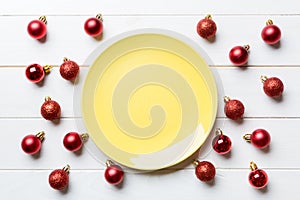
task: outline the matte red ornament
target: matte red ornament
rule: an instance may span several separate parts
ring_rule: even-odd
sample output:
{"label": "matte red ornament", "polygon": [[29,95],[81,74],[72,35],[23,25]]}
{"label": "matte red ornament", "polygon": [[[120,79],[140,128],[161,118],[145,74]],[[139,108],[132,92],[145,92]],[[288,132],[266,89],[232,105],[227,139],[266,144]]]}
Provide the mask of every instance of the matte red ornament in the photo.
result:
{"label": "matte red ornament", "polygon": [[216,134],[217,132],[217,136],[213,139],[212,146],[215,152],[217,152],[219,154],[226,154],[231,151],[232,143],[229,137],[223,134],[223,131],[221,129],[217,129]]}
{"label": "matte red ornament", "polygon": [[95,17],[94,17],[87,19],[84,25],[84,29],[87,34],[93,37],[96,37],[103,33],[103,19],[101,14],[99,14]]}
{"label": "matte red ornament", "polygon": [[49,176],[48,181],[51,187],[56,190],[62,190],[66,188],[68,186],[69,182],[69,174],[70,166],[68,165],[61,169],[57,169],[51,172]]}
{"label": "matte red ornament", "polygon": [[211,15],[207,15],[204,19],[200,20],[197,25],[197,33],[203,38],[208,39],[214,37],[216,33],[217,29],[216,23],[213,21]]}
{"label": "matte red ornament", "polygon": [[233,120],[235,120],[243,118],[243,116],[245,109],[243,103],[240,101],[235,99],[231,100],[229,97],[225,96],[224,99],[225,104],[224,111],[227,117]]}
{"label": "matte red ornament", "polygon": [[113,185],[117,185],[119,184],[123,181],[124,177],[124,173],[123,169],[119,166],[114,164],[112,161],[108,160],[106,162],[107,167],[104,175],[107,182]]}
{"label": "matte red ornament", "polygon": [[33,155],[34,154],[38,153],[40,151],[42,144],[41,142],[44,140],[45,133],[42,131],[35,135],[29,135],[25,136],[22,140],[21,145],[22,148],[25,153]]}
{"label": "matte red ornament", "polygon": [[231,49],[229,53],[229,58],[232,63],[237,66],[241,66],[246,64],[248,61],[248,52],[250,48],[249,44],[244,46],[236,46]]}
{"label": "matte red ornament", "polygon": [[284,90],[284,85],[282,81],[279,78],[275,77],[268,78],[265,76],[261,76],[261,79],[263,83],[263,89],[266,95],[268,95],[270,97],[276,98],[282,95],[282,94]]}
{"label": "matte red ornament", "polygon": [[261,36],[264,41],[268,44],[272,44],[271,45],[275,44],[279,42],[281,38],[281,31],[279,27],[275,25],[274,25],[272,20],[268,20],[266,23],[266,25],[263,29],[261,33]]}
{"label": "matte red ornament", "polygon": [[194,161],[195,166],[196,164],[195,172],[196,176],[200,181],[207,182],[213,180],[215,176],[216,172],[216,170],[213,164],[207,161]]}
{"label": "matte red ornament", "polygon": [[262,149],[268,147],[271,141],[271,137],[269,133],[266,130],[262,129],[257,129],[251,134],[246,134],[242,137],[248,142],[252,142],[250,143],[257,148],[258,148]]}
{"label": "matte red ornament", "polygon": [[267,186],[268,182],[268,177],[267,173],[263,170],[262,169],[258,169],[256,164],[253,161],[252,163],[251,161],[250,166],[251,171],[248,177],[249,182],[251,186],[257,189],[261,189]]}
{"label": "matte red ornament", "polygon": [[45,16],[42,16],[38,19],[40,20],[34,20],[29,23],[27,27],[27,31],[32,38],[37,39],[41,39],[45,37],[47,33],[47,26],[46,28],[47,21]]}
{"label": "matte red ornament", "polygon": [[34,83],[38,83],[42,81],[44,79],[45,75],[46,74],[50,73],[52,66],[48,65],[47,65],[43,67],[41,65],[37,64],[32,64],[28,66],[27,66],[25,70],[25,74],[28,80]]}
{"label": "matte red ornament", "polygon": [[40,111],[42,116],[47,120],[55,120],[60,118],[61,112],[61,108],[59,104],[56,101],[52,100],[51,99],[52,98],[48,97],[49,96],[45,97],[45,101],[42,105]]}
{"label": "matte red ornament", "polygon": [[63,78],[67,80],[75,80],[79,73],[80,69],[79,65],[75,62],[68,59],[69,58],[64,58],[64,62],[63,63],[60,67],[60,73]]}
{"label": "matte red ornament", "polygon": [[74,152],[80,150],[82,148],[83,144],[84,141],[87,140],[88,136],[88,134],[79,134],[76,132],[69,132],[64,136],[63,143],[64,147],[68,150]]}

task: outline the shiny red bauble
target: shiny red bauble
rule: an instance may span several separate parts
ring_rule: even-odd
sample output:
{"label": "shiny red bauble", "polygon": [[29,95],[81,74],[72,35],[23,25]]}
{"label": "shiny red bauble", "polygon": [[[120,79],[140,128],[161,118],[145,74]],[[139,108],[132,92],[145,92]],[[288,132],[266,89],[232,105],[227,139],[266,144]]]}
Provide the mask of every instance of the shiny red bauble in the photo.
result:
{"label": "shiny red bauble", "polygon": [[65,57],[63,64],[60,65],[60,73],[63,78],[67,80],[75,80],[79,73],[80,69],[79,65],[77,63],[66,58]]}
{"label": "shiny red bauble", "polygon": [[276,98],[282,95],[282,94],[284,90],[284,85],[282,81],[279,78],[275,77],[268,78],[265,76],[261,76],[261,79],[263,83],[263,89],[266,95],[268,95],[270,97]]}
{"label": "shiny red bauble", "polygon": [[268,182],[268,177],[267,173],[263,170],[262,169],[258,169],[255,163],[253,162],[251,162],[250,165],[251,171],[248,177],[249,182],[251,186],[257,189],[261,189],[267,186]]}
{"label": "shiny red bauble", "polygon": [[95,17],[94,17],[87,19],[84,25],[84,29],[87,34],[93,37],[96,37],[100,35],[101,33],[102,35],[103,29],[103,20],[101,14],[99,14]]}
{"label": "shiny red bauble", "polygon": [[195,172],[196,176],[200,181],[207,182],[213,180],[215,176],[216,172],[216,170],[213,164],[207,161],[195,161],[194,164],[196,165]]}
{"label": "shiny red bauble", "polygon": [[242,137],[247,141],[252,143],[251,144],[257,148],[263,149],[264,148],[268,147],[271,141],[271,137],[269,133],[266,130],[262,129],[256,129],[256,130],[251,133],[253,134],[246,134]]}
{"label": "shiny red bauble", "polygon": [[42,144],[41,142],[45,139],[44,138],[45,133],[44,132],[40,132],[36,135],[29,135],[25,136],[22,140],[21,145],[22,148],[25,153],[33,155],[34,154],[38,153],[40,151]]}
{"label": "shiny red bauble", "polygon": [[45,97],[45,101],[42,105],[40,111],[43,118],[47,120],[55,120],[60,118],[61,112],[61,108],[59,104],[55,101],[50,99],[52,98],[49,97]]}
{"label": "shiny red bauble", "polygon": [[271,45],[275,44],[279,42],[281,37],[281,31],[279,27],[273,24],[272,20],[268,20],[265,27],[263,29],[261,33],[261,36],[264,41],[268,44],[272,44]]}
{"label": "shiny red bauble", "polygon": [[57,169],[51,172],[49,176],[48,181],[51,187],[56,190],[62,190],[66,188],[68,186],[69,182],[69,174],[70,166],[68,165],[62,169]]}
{"label": "shiny red bauble", "polygon": [[197,32],[201,37],[206,39],[214,37],[216,33],[217,29],[216,23],[212,20],[211,15],[207,15],[204,19],[200,20],[197,25]]}
{"label": "shiny red bauble", "polygon": [[242,102],[238,100],[234,99],[232,101],[229,97],[225,96],[224,99],[225,104],[224,111],[227,117],[233,120],[241,119],[243,116],[245,109],[245,108]]}
{"label": "shiny red bauble", "polygon": [[64,147],[68,150],[73,152],[77,151],[81,149],[84,141],[88,136],[87,134],[79,134],[76,132],[69,132],[64,136],[63,143]]}
{"label": "shiny red bauble", "polygon": [[124,177],[124,173],[123,169],[119,166],[114,164],[112,161],[108,160],[106,163],[107,167],[105,171],[104,176],[107,182],[113,185],[117,185],[119,184],[123,181]]}
{"label": "shiny red bauble", "polygon": [[215,152],[217,152],[219,154],[225,154],[229,152],[230,152],[232,145],[231,139],[228,136],[224,135],[221,129],[219,129],[216,131],[218,135],[213,139],[212,146]]}
{"label": "shiny red bauble", "polygon": [[42,81],[44,79],[45,75],[45,74],[49,73],[52,67],[52,66],[47,65],[43,67],[41,65],[37,64],[32,64],[28,66],[27,66],[25,70],[25,74],[28,80],[34,83],[38,83]]}
{"label": "shiny red bauble", "polygon": [[27,27],[27,31],[32,38],[36,39],[40,39],[44,38],[47,32],[46,22],[47,24],[46,17],[44,16],[42,16],[38,19],[40,20],[34,20],[29,23]]}
{"label": "shiny red bauble", "polygon": [[241,66],[246,64],[248,61],[248,52],[250,48],[249,44],[244,46],[236,46],[231,49],[229,53],[229,58],[232,63],[237,66]]}

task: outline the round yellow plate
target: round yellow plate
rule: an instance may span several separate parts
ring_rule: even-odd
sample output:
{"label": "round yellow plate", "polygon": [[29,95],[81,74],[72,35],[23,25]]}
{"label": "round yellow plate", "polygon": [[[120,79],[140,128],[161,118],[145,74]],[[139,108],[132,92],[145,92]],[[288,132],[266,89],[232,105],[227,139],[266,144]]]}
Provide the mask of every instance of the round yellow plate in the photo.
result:
{"label": "round yellow plate", "polygon": [[151,29],[133,31],[117,36],[105,42],[99,51],[86,76],[82,91],[81,102],[82,115],[85,126],[90,136],[97,147],[110,158],[128,167],[143,170],[153,170],[168,167],[181,162],[193,153],[204,143],[210,132],[215,120],[217,108],[217,91],[215,81],[207,63],[201,55],[201,50],[195,44],[185,37],[171,31]]}

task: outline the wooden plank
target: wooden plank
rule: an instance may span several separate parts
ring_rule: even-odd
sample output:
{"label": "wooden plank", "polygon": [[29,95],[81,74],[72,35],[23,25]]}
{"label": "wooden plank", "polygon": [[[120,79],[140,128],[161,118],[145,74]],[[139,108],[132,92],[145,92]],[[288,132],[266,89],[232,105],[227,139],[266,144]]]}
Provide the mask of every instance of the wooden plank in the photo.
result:
{"label": "wooden plank", "polygon": [[[176,169],[194,168],[191,164],[194,159],[209,160],[215,164],[217,168],[228,169],[234,169],[247,168],[250,161],[255,161],[262,167],[275,169],[279,168],[290,169],[300,169],[300,160],[296,159],[298,155],[298,142],[300,137],[297,131],[300,123],[298,119],[248,119],[239,124],[228,120],[218,119],[215,127],[219,127],[223,129],[224,133],[230,137],[233,143],[232,151],[229,155],[223,156],[216,154],[212,149],[211,144],[214,134],[212,133],[207,141],[200,151],[181,164],[171,168]],[[64,135],[69,132],[78,130],[74,120],[69,119],[61,120],[59,125],[39,119],[0,119],[0,127],[4,130],[0,144],[0,170],[6,169],[7,170],[24,169],[28,170],[33,169],[47,169],[62,165],[69,164],[75,169],[105,169],[104,163],[107,158],[101,157],[101,162],[97,162],[91,154],[90,140],[85,146],[81,154],[75,154],[64,149],[62,142]],[[43,143],[41,152],[39,156],[31,156],[24,153],[21,148],[21,141],[24,136],[28,134],[34,134],[42,130],[47,134]],[[258,128],[264,128],[270,132],[272,139],[270,148],[264,150],[256,149],[250,144],[244,141],[241,137],[246,133],[250,133]]]}
{"label": "wooden plank", "polygon": [[[239,68],[234,68],[218,67],[216,69],[221,79],[217,83],[219,88],[224,87],[224,93],[220,89],[219,98],[219,108],[218,117],[225,117],[223,109],[224,104],[222,99],[224,95],[239,99],[244,103],[246,109],[245,113],[245,117],[300,117],[300,97],[299,92],[296,86],[300,84],[298,76],[300,69],[299,67],[254,67],[243,70]],[[27,118],[36,117],[41,117],[40,112],[40,108],[43,102],[45,96],[50,96],[60,104],[62,108],[62,117],[74,117],[73,98],[74,85],[60,77],[59,68],[54,68],[50,74],[46,76],[43,86],[34,84],[28,81],[25,76],[25,67],[2,67],[0,70],[0,79],[5,86],[0,87],[1,96],[0,101],[1,110],[0,115],[1,118],[7,117],[11,118],[15,117],[19,118],[22,117]],[[260,78],[261,75],[274,76],[281,78],[285,85],[285,91],[282,100],[275,100],[266,96],[263,92],[262,85]],[[80,82],[84,81],[83,74],[87,72],[88,68],[82,68],[81,73]]]}
{"label": "wooden plank", "polygon": [[106,0],[99,1],[93,0],[83,3],[79,0],[66,0],[62,2],[58,0],[46,1],[42,1],[30,0],[25,2],[23,1],[12,0],[7,2],[2,2],[0,13],[4,15],[19,15],[42,14],[44,13],[54,15],[60,14],[67,15],[92,15],[99,12],[103,12],[104,14],[115,15],[135,15],[164,14],[170,14],[174,15],[179,14],[197,14],[201,13],[232,14],[288,14],[299,14],[299,2],[291,0],[284,1],[282,0],[269,0],[261,1],[257,0],[241,2],[238,2],[234,0],[220,1],[191,0],[187,1],[160,0],[145,1],[133,0],[129,1],[115,0],[114,1]]}
{"label": "wooden plank", "polygon": [[[32,20],[38,18],[38,16],[0,16],[0,23],[4,31],[1,32],[0,43],[1,66],[13,66],[28,65],[32,63],[59,65],[62,63],[62,59],[66,56],[76,61],[80,64],[83,64],[90,53],[103,42],[116,35],[130,30],[146,28],[153,28],[168,29],[185,35],[201,47],[208,54],[211,59],[211,64],[224,66],[231,66],[228,56],[230,49],[237,45],[241,45],[250,44],[250,50],[249,65],[269,65],[274,66],[299,65],[299,56],[300,46],[295,44],[300,33],[300,18],[298,15],[294,16],[283,16],[279,15],[271,16],[223,16],[212,16],[218,26],[218,30],[215,42],[209,42],[199,37],[196,31],[196,24],[206,15],[198,15],[195,16],[104,16],[104,32],[102,40],[98,41],[90,37],[84,32],[83,25],[88,16],[48,16],[48,32],[46,42],[42,43],[30,38],[26,30],[28,23]],[[265,22],[268,18],[272,18],[275,23],[282,29],[282,39],[280,44],[280,48],[267,45],[262,40],[260,34]],[[13,24],[14,29],[10,28]]]}
{"label": "wooden plank", "polygon": [[[63,192],[56,191],[51,188],[48,183],[48,177],[51,171],[20,171],[15,172],[7,171],[0,171],[1,196],[11,199],[42,199],[46,200],[59,199],[106,199],[110,200],[127,199],[186,199],[191,199],[198,198],[212,200],[221,198],[232,199],[243,199],[247,200],[256,199],[264,199],[268,200],[279,199],[285,199],[289,197],[297,198],[298,194],[298,181],[300,177],[300,171],[272,170],[266,170],[269,176],[269,182],[268,187],[262,190],[252,189],[247,181],[249,170],[217,170],[217,175],[214,182],[210,184],[202,183],[194,177],[194,170],[180,171],[166,171],[154,174],[138,174],[126,173],[123,185],[119,187],[108,185],[104,180],[103,175],[103,171],[70,171],[70,181],[68,190]],[[63,166],[57,166],[58,169]]]}

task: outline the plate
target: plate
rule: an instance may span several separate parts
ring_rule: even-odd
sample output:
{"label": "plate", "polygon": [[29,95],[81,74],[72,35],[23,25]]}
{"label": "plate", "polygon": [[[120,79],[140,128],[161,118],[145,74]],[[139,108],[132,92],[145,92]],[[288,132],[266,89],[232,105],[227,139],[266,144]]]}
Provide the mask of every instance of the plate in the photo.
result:
{"label": "plate", "polygon": [[171,31],[154,29],[144,29],[124,33],[105,41],[93,54],[94,61],[90,66],[82,87],[81,100],[81,112],[84,125],[92,140],[98,149],[111,159],[127,167],[142,170],[154,170],[169,167],[183,161],[192,154],[204,143],[212,128],[216,117],[217,107],[217,90],[214,78],[200,48],[184,36]]}

